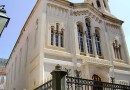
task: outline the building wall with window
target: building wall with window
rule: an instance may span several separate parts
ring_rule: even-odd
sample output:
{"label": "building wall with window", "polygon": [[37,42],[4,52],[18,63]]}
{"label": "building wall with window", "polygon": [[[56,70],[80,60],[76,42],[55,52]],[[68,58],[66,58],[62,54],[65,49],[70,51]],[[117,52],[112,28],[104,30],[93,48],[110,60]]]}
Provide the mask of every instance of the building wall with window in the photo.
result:
{"label": "building wall with window", "polygon": [[81,71],[81,77],[89,79],[98,80],[104,82],[111,82],[111,77],[115,79],[115,83],[129,85],[130,79],[129,77],[130,73],[130,67],[129,65],[130,63],[126,43],[125,41],[122,27],[123,21],[116,18],[110,13],[110,11],[107,0],[85,0],[85,3],[72,3],[68,1],[64,0],[38,0],[35,6],[25,24],[18,39],[7,64],[7,90],[32,90],[37,87],[44,83],[47,78],[50,78],[50,73],[58,63],[65,68],[71,69],[70,75],[75,76],[74,70],[77,69]]}

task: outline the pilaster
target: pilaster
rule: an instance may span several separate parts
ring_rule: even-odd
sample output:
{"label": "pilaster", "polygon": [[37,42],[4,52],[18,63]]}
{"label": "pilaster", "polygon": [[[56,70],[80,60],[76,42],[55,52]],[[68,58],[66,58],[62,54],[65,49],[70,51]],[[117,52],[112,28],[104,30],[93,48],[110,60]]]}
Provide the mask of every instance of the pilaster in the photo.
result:
{"label": "pilaster", "polygon": [[96,47],[95,40],[95,29],[93,25],[95,24],[93,23],[92,22],[91,30],[92,32],[91,33],[93,45],[93,50],[96,58],[98,58]]}
{"label": "pilaster", "polygon": [[105,11],[105,7],[103,3],[103,0],[99,0],[101,5],[101,11]]}
{"label": "pilaster", "polygon": [[86,54],[86,56],[89,56],[87,44],[87,43],[86,39],[87,41],[86,36],[86,29],[87,31],[86,24],[84,16],[82,19],[83,23],[83,27],[84,31],[83,29],[84,33],[84,46]]}
{"label": "pilaster", "polygon": [[110,9],[108,4],[108,0],[104,0],[105,3],[108,11],[110,12]]}

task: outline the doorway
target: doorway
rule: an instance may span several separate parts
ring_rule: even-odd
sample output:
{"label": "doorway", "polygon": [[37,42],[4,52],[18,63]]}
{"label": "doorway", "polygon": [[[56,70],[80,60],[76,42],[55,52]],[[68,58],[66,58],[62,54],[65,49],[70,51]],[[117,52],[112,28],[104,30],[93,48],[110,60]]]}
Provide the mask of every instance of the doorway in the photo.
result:
{"label": "doorway", "polygon": [[98,75],[94,74],[92,77],[92,78],[94,81],[94,83],[93,90],[103,90],[102,80],[101,79]]}

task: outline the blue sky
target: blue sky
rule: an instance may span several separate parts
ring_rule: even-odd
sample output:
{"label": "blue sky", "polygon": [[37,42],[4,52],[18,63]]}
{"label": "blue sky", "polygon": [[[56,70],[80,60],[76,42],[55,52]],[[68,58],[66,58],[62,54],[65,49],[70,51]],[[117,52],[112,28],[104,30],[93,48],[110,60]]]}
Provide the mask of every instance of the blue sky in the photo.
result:
{"label": "blue sky", "polygon": [[[19,35],[22,28],[33,7],[37,0],[0,0],[0,5],[6,5],[7,14],[11,19],[7,28],[6,27],[0,39],[0,58],[4,58],[8,59],[9,56]],[[118,18],[126,22],[123,24],[124,34],[125,32],[125,37],[127,44],[129,52],[129,56],[130,54],[130,24],[129,26],[130,22],[130,4],[129,6],[130,0],[109,0],[109,4],[111,11],[111,13],[117,17]],[[70,0],[68,1],[77,2],[82,2],[85,0]]]}

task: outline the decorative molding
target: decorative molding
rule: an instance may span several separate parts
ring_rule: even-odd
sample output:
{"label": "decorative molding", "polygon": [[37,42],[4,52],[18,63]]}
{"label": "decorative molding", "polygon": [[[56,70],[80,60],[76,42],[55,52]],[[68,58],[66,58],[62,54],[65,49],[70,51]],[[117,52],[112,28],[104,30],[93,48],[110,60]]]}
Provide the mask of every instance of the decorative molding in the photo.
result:
{"label": "decorative molding", "polygon": [[107,67],[111,67],[112,65],[110,61],[108,60],[96,58],[94,57],[95,58],[91,57],[84,57],[83,62],[83,64],[92,63],[90,64],[101,65]]}
{"label": "decorative molding", "polygon": [[119,74],[130,75],[130,71],[121,70],[117,69],[114,69],[114,72]]}
{"label": "decorative molding", "polygon": [[[53,64],[57,65],[58,64],[65,66],[69,66],[73,67],[74,65],[74,63],[73,62],[60,60],[55,59],[43,58],[43,62],[46,63]],[[77,66],[81,66],[81,64],[79,63],[77,63]]]}
{"label": "decorative molding", "polygon": [[113,63],[114,65],[119,67],[130,68],[130,65],[123,63],[124,62],[119,62],[113,61]]}
{"label": "decorative molding", "polygon": [[49,3],[46,5],[52,8],[55,8],[63,11],[68,12],[69,10],[59,6],[52,4]]}
{"label": "decorative molding", "polygon": [[102,23],[102,20],[97,16],[93,14],[88,10],[75,10],[74,12],[73,10],[73,15],[77,16],[84,15],[89,15],[87,16],[94,18],[92,19],[96,19],[94,20],[98,22],[98,23]]}
{"label": "decorative molding", "polygon": [[47,6],[47,12],[49,15],[53,15],[62,17],[66,17],[68,14],[68,12],[69,10],[60,6],[48,3]]}
{"label": "decorative molding", "polygon": [[[56,47],[57,49],[56,50],[52,49],[44,48],[44,52],[51,55],[64,56],[65,57],[72,58],[72,54],[64,51],[58,50],[57,51],[58,47]],[[53,46],[52,48],[54,48]]]}
{"label": "decorative molding", "polygon": [[121,30],[121,26],[113,24],[106,22],[106,25],[109,27],[113,28],[117,30]]}

